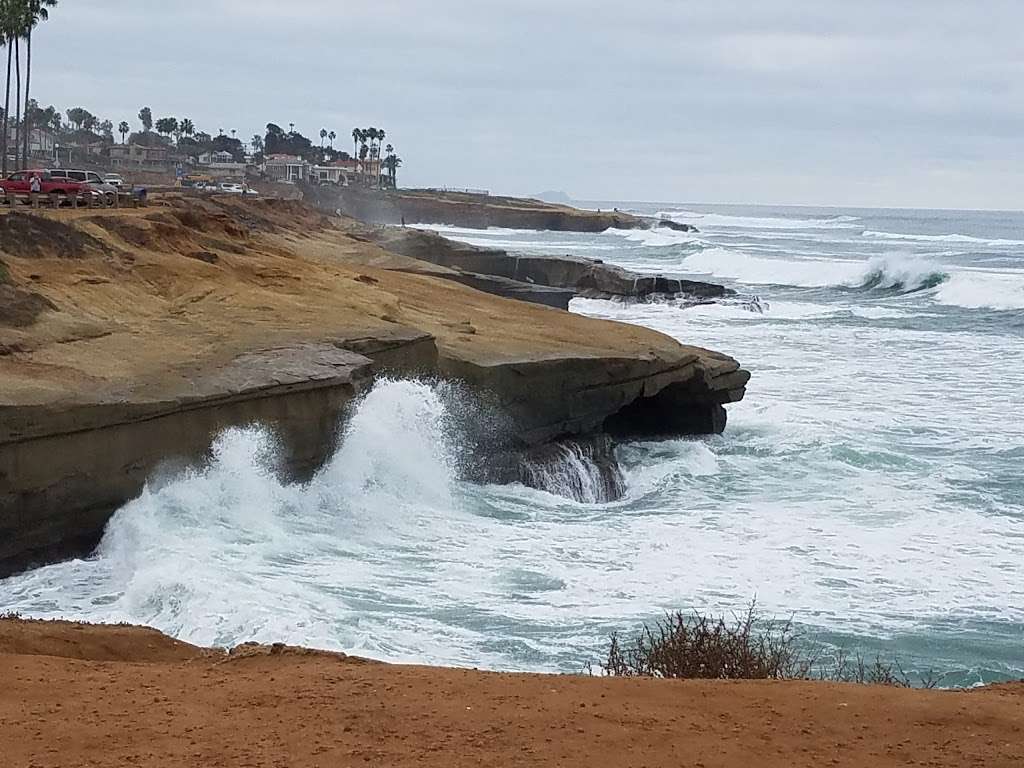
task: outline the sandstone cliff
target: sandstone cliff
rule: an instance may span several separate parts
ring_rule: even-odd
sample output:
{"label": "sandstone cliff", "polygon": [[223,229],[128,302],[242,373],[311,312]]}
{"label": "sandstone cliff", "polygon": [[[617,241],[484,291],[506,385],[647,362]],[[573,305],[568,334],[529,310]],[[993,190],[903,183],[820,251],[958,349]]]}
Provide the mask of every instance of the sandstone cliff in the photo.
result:
{"label": "sandstone cliff", "polygon": [[592,211],[536,200],[461,193],[447,193],[425,190],[408,190],[380,192],[353,187],[315,186],[303,188],[306,198],[315,205],[332,212],[336,211],[368,223],[385,224],[440,224],[479,229],[491,227],[560,231],[601,232],[610,228],[625,229],[645,229],[653,225],[653,221],[618,211]]}
{"label": "sandstone cliff", "polygon": [[672,432],[713,432],[724,428],[723,404],[742,398],[748,375],[730,358],[683,345],[650,330],[580,317],[544,306],[497,297],[452,280],[449,268],[394,252],[366,239],[363,227],[292,202],[216,198],[193,202],[171,195],[151,209],[0,214],[5,288],[39,297],[37,311],[23,322],[0,316],[0,572],[90,549],[112,511],[138,493],[155,470],[201,459],[215,434],[227,426],[261,422],[277,430],[285,450],[282,471],[300,476],[311,471],[331,452],[340,411],[383,370],[459,378],[509,416],[513,441],[522,447],[618,427],[613,417],[631,409],[654,426],[658,415],[642,404],[657,397]]}

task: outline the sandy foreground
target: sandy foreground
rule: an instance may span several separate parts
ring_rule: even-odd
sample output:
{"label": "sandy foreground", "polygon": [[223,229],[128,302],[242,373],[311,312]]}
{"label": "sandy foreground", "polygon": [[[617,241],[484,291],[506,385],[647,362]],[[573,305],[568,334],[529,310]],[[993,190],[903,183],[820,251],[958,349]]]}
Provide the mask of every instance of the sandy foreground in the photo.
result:
{"label": "sandy foreground", "polygon": [[0,620],[0,763],[6,768],[69,766],[460,766],[743,766],[1024,766],[1024,683],[967,692],[913,691],[863,686],[804,683],[666,681],[487,673],[475,671],[386,665],[338,655],[282,647],[243,647],[228,655],[183,644],[148,629]]}

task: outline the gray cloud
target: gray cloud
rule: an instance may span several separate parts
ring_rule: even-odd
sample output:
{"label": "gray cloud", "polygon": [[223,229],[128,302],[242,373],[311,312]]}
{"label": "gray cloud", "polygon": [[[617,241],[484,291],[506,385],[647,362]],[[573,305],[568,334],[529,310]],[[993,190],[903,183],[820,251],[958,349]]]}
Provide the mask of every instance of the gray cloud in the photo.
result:
{"label": "gray cloud", "polygon": [[1024,7],[1017,1],[863,0],[859,2],[638,0],[631,4],[575,1],[385,0],[365,5],[313,0],[300,4],[269,0],[132,0],[67,0],[39,32],[34,90],[40,100],[64,108],[81,104],[118,123],[149,104],[157,115],[189,116],[206,130],[236,129],[247,138],[272,120],[315,135],[324,126],[346,139],[354,125],[384,126],[406,160],[403,182],[475,186],[517,193],[557,187],[582,198],[1018,208],[1024,183],[1024,48],[1018,43]]}

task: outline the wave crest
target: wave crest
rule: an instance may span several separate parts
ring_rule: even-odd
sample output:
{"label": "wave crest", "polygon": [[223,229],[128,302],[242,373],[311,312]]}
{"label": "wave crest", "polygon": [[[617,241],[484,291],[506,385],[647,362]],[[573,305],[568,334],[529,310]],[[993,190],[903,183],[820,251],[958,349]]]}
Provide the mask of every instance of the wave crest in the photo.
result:
{"label": "wave crest", "polygon": [[950,279],[950,275],[940,267],[929,262],[920,260],[908,260],[889,257],[880,257],[871,260],[858,283],[845,286],[865,291],[882,291],[903,294],[912,293],[938,287]]}

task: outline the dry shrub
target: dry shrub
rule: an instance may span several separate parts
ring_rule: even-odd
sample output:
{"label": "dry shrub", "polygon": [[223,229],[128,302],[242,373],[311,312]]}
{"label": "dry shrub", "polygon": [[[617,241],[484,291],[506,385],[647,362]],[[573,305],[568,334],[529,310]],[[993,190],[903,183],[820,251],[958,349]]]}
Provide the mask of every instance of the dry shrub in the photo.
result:
{"label": "dry shrub", "polygon": [[[873,662],[841,650],[828,657],[821,647],[808,642],[791,621],[760,619],[755,602],[746,611],[730,620],[697,613],[673,612],[652,626],[646,625],[631,643],[623,641],[618,634],[612,636],[606,658],[600,667],[606,675],[621,677],[649,677],[679,679],[760,680],[811,680],[912,688],[912,680],[897,661],[887,662],[878,656]],[[918,684],[925,688],[935,688],[940,678],[928,671]]]}
{"label": "dry shrub", "polygon": [[790,679],[808,676],[813,662],[803,654],[791,621],[759,621],[756,606],[753,602],[745,614],[735,616],[731,622],[723,618],[714,618],[699,613],[687,614],[680,612],[669,614],[652,628],[646,624],[631,645],[624,645],[618,635],[613,635],[606,660],[600,667],[610,676],[688,679]]}

